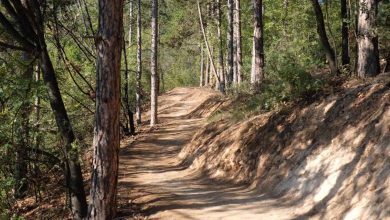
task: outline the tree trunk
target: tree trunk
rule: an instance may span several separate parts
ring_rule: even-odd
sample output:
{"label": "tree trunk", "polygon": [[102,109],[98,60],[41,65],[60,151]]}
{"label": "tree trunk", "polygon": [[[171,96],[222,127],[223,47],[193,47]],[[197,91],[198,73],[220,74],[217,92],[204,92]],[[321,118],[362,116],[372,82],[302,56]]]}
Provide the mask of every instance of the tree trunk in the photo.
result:
{"label": "tree trunk", "polygon": [[158,85],[159,81],[158,79],[159,75],[157,71],[158,69],[157,65],[158,53],[158,0],[152,0],[151,25],[152,34],[151,47],[151,108],[150,125],[153,126],[157,124],[158,122],[157,114],[158,110]]}
{"label": "tree trunk", "polygon": [[204,74],[205,69],[204,56],[204,50],[203,45],[204,44],[200,43],[200,56],[201,54],[200,61],[200,87],[203,87],[205,84],[205,72]]}
{"label": "tree trunk", "polygon": [[[214,89],[217,90],[220,88],[216,85],[219,84],[219,80],[218,81],[217,81],[216,77],[213,76],[218,76],[218,72],[217,71],[215,75],[215,72],[213,70],[211,63],[212,64],[210,61],[210,70],[211,71],[214,73],[212,75],[210,71],[210,75],[209,73],[209,83],[212,88],[214,85]],[[210,48],[211,59],[214,60],[214,49],[212,45]],[[216,68],[214,70],[218,71],[216,69]],[[218,78],[219,79],[219,76]]]}
{"label": "tree trunk", "polygon": [[[157,92],[158,90],[158,95],[160,95],[162,91],[165,91],[165,87],[164,74],[163,70],[159,64],[160,62],[161,57],[159,52],[157,55],[157,63],[159,76],[158,78],[158,82],[157,87],[158,85]],[[160,45],[161,39],[160,37],[161,35],[160,22],[158,25],[158,38],[157,45]]]}
{"label": "tree trunk", "polygon": [[[210,85],[211,67],[210,61],[207,48],[206,46],[206,52],[205,50],[206,56],[206,62],[205,79],[205,86],[209,86]],[[204,22],[206,23],[203,26],[203,22],[203,17],[201,22],[202,22],[200,26],[201,28],[201,33],[203,40],[205,35],[207,38],[208,36],[208,27],[207,18]],[[210,12],[209,8],[209,4],[207,3],[206,2],[207,6],[207,12]],[[204,29],[204,33],[206,34],[203,34],[202,26],[202,24]],[[199,10],[199,7],[198,8]]]}
{"label": "tree trunk", "polygon": [[120,117],[120,74],[121,56],[123,25],[123,0],[99,0],[99,29],[97,38],[97,52],[98,56],[97,61],[96,116],[93,146],[93,157],[91,187],[91,203],[89,213],[89,219],[113,219],[116,214],[116,197],[117,191],[118,171],[120,136],[119,115]]}
{"label": "tree trunk", "polygon": [[[130,108],[129,97],[129,76],[128,78],[129,71],[126,47],[126,43],[125,40],[123,40],[123,52],[125,67],[124,79],[125,83],[124,90],[124,96],[123,101],[125,105],[126,110],[125,108],[126,113],[125,114],[127,119],[127,123],[125,127],[126,129],[125,133],[133,135],[135,134],[134,115]],[[133,26],[133,0],[129,0],[129,18],[128,43],[128,47],[130,48],[132,44]],[[126,39],[124,37],[126,36],[123,36],[123,39]]]}
{"label": "tree trunk", "polygon": [[378,0],[359,0],[358,25],[358,34],[357,38],[358,48],[358,54],[357,75],[362,78],[367,77],[375,76],[380,73],[379,54],[379,48],[378,37],[376,29],[376,18],[378,11]]}
{"label": "tree trunk", "polygon": [[125,131],[126,135],[133,135],[135,134],[134,115],[130,108],[129,93],[129,78],[128,76],[129,72],[127,55],[126,48],[126,44],[124,38],[123,39],[123,51],[125,68],[124,77],[124,87],[123,92],[124,94],[123,101],[125,109],[125,117],[127,118],[126,122]]}
{"label": "tree trunk", "polygon": [[263,15],[263,0],[254,0],[254,30],[253,45],[252,58],[251,81],[251,85],[253,92],[257,93],[260,92],[260,86],[263,80],[264,76],[264,64],[265,66],[264,57],[264,48]]}
{"label": "tree trunk", "polygon": [[142,123],[141,116],[141,100],[142,96],[141,93],[142,89],[141,87],[142,67],[142,29],[141,4],[141,0],[138,0],[138,6],[137,11],[138,9],[137,18],[137,63],[136,84],[136,108],[137,124],[141,124]]}
{"label": "tree trunk", "polygon": [[[35,129],[38,130],[39,130],[40,125],[41,111],[41,99],[39,95],[40,94],[36,94],[34,110],[35,112],[35,123],[37,124]],[[41,78],[41,69],[39,65],[36,66],[35,77],[35,81],[36,83],[40,82]],[[35,140],[35,148],[38,149],[40,148],[41,138],[41,136],[38,131],[38,133]]]}
{"label": "tree trunk", "polygon": [[79,219],[85,218],[87,214],[87,206],[80,163],[79,162],[79,156],[77,150],[72,145],[75,139],[72,126],[67,114],[58,85],[53,66],[46,48],[46,46],[41,42],[43,46],[40,58],[41,67],[43,75],[43,79],[48,91],[50,105],[55,117],[56,122],[59,130],[60,135],[64,144],[65,160],[65,171],[66,185],[69,191],[70,200],[70,204],[74,218]]}
{"label": "tree trunk", "polygon": [[228,4],[228,8],[227,19],[228,20],[227,25],[227,30],[228,28],[227,35],[227,39],[228,61],[227,59],[228,64],[228,68],[227,81],[229,86],[232,84],[234,75],[234,34],[233,21],[234,11],[233,0],[227,0]]}
{"label": "tree trunk", "polygon": [[[34,109],[35,117],[34,122],[36,125],[35,130],[38,131],[39,131],[40,126],[41,110],[41,99],[37,90],[37,93],[34,102]],[[41,78],[41,69],[39,65],[37,63],[34,78],[35,83],[36,83],[40,82]],[[39,132],[35,132],[37,133],[35,137],[34,143],[34,147],[37,149],[39,149],[41,144],[41,140],[42,138]]]}
{"label": "tree trunk", "polygon": [[221,30],[222,20],[221,9],[221,5],[220,0],[216,0],[216,4],[217,20],[217,31],[219,55],[219,72],[220,82],[218,85],[218,90],[222,92],[223,93],[225,93],[226,86],[225,82],[224,71],[225,73],[224,67],[224,63],[223,44]]}
{"label": "tree trunk", "polygon": [[387,55],[386,60],[386,64],[384,70],[385,73],[390,72],[390,51]]}
{"label": "tree trunk", "polygon": [[[35,152],[39,151],[41,147],[42,139],[43,138],[40,132],[39,132],[41,125],[40,127],[41,119],[41,100],[39,92],[39,89],[36,91],[34,103],[34,118],[35,128],[34,126],[35,132],[34,131],[35,137],[34,142],[32,145],[34,149],[33,153],[35,160],[39,160],[40,155]],[[39,164],[33,164],[32,169],[32,174],[33,178],[38,178],[41,174],[41,172]],[[41,69],[39,64],[36,65],[36,66],[34,78],[35,83],[37,83],[41,81]],[[40,188],[40,184],[35,182],[34,187],[34,194],[35,192],[36,201],[41,198]]]}
{"label": "tree trunk", "polygon": [[342,29],[342,64],[343,66],[348,65],[350,64],[349,49],[349,18],[348,13],[347,0],[341,0],[341,9]]}
{"label": "tree trunk", "polygon": [[319,36],[321,44],[322,44],[328,63],[330,69],[333,74],[337,74],[338,72],[337,64],[335,55],[334,51],[329,42],[325,27],[324,18],[321,7],[318,1],[319,0],[311,0],[312,5],[315,13],[317,25],[317,32]]}
{"label": "tree trunk", "polygon": [[206,66],[205,73],[205,77],[204,82],[205,80],[204,86],[209,86],[210,84],[210,79],[209,81],[210,77],[210,64],[209,59],[206,59]]}
{"label": "tree trunk", "polygon": [[237,70],[236,75],[237,77],[235,82],[239,84],[242,80],[242,67],[243,63],[242,62],[242,43],[241,24],[241,7],[240,0],[235,0],[235,17],[234,15],[235,20],[234,25],[235,33],[234,38],[235,36],[236,48],[236,66]]}
{"label": "tree trunk", "polygon": [[[211,72],[212,72],[216,79],[216,81],[219,85],[220,81],[220,80],[215,66],[211,50],[203,24],[203,20],[200,5],[199,0],[197,0],[198,13],[199,15],[200,25],[202,33],[206,47],[209,59],[210,71]],[[208,74],[210,79],[207,83],[211,84],[211,74]]]}
{"label": "tree trunk", "polygon": [[132,44],[133,27],[133,0],[129,0],[129,23],[128,40],[128,48],[129,46],[129,49]]}

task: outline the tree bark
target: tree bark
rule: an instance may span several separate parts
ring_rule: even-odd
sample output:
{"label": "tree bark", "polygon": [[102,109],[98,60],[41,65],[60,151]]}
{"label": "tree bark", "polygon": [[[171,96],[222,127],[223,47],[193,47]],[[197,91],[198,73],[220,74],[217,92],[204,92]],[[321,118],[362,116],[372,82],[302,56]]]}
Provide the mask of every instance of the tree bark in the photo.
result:
{"label": "tree bark", "polygon": [[152,0],[152,5],[151,10],[152,8],[151,17],[151,28],[152,32],[151,47],[151,109],[150,124],[151,126],[155,126],[158,122],[158,118],[157,114],[158,110],[158,90],[159,78],[158,80],[159,75],[157,71],[158,69],[157,63],[158,61],[158,0]]}
{"label": "tree bark", "polygon": [[349,18],[348,13],[347,0],[341,0],[341,9],[342,29],[342,64],[343,66],[348,65],[350,64],[349,47]]}
{"label": "tree bark", "polygon": [[228,6],[227,21],[228,19],[227,26],[227,30],[228,28],[227,35],[227,44],[228,56],[227,61],[228,65],[227,84],[230,86],[232,84],[234,75],[234,30],[233,23],[234,9],[233,0],[227,0]]}
{"label": "tree bark", "polygon": [[[209,77],[209,83],[212,88],[213,86],[215,90],[217,90],[220,88],[216,85],[219,85],[219,81],[214,77],[215,75],[218,76],[218,80],[219,78],[217,69],[214,69],[217,71],[216,74],[211,74],[210,72]],[[210,46],[210,49],[211,59],[214,60],[214,47],[212,46]],[[212,68],[211,62],[210,64],[210,71],[214,70]]]}
{"label": "tree bark", "polygon": [[128,40],[128,46],[129,48],[132,44],[133,27],[133,0],[129,0],[129,23]]}
{"label": "tree bark", "polygon": [[204,86],[209,86],[210,82],[210,64],[209,59],[206,59],[206,64],[205,68],[206,67],[205,71]]}
{"label": "tree bark", "polygon": [[237,79],[236,77],[235,83],[236,83],[240,84],[242,80],[242,64],[243,66],[242,59],[242,42],[241,23],[241,7],[240,0],[235,0],[235,17],[234,15],[235,20],[234,24],[235,24],[234,29],[235,34],[234,34],[236,45],[236,68],[237,68],[236,73]]}
{"label": "tree bark", "polygon": [[[162,91],[165,91],[165,81],[163,69],[162,70],[160,65],[159,65],[161,57],[159,52],[157,56],[158,71],[159,75],[158,82],[157,87],[158,85],[157,92],[158,90],[158,95],[160,95]],[[156,44],[160,45],[161,39],[160,37],[161,35],[160,22],[158,25],[158,43]]]}
{"label": "tree bark", "polygon": [[89,219],[113,219],[116,214],[116,201],[118,174],[118,158],[120,139],[120,127],[119,123],[120,113],[120,77],[121,55],[123,27],[123,0],[99,0],[99,27],[97,39],[97,50],[98,54],[97,63],[96,116],[93,146],[93,159],[91,185],[91,201],[89,213]]}
{"label": "tree bark", "polygon": [[[35,125],[34,129],[37,130],[33,133],[35,134],[34,143],[30,145],[34,146],[33,147],[33,151],[34,159],[39,160],[41,156],[37,153],[40,149],[43,138],[42,134],[39,131],[41,127],[40,125],[41,121],[41,100],[39,92],[39,88],[35,91],[34,110],[34,120]],[[34,79],[35,83],[37,83],[41,81],[41,69],[39,64],[37,63],[35,66]],[[40,176],[41,172],[39,164],[33,164],[32,169],[32,175],[34,178]],[[38,184],[34,184],[34,191],[36,199],[41,198],[40,189],[40,185]]]}
{"label": "tree bark", "polygon": [[390,72],[390,52],[388,52],[386,59],[386,64],[384,70],[385,73]]}
{"label": "tree bark", "polygon": [[138,9],[137,18],[137,63],[136,84],[136,108],[137,124],[141,124],[142,123],[141,116],[141,101],[142,97],[141,93],[142,89],[141,85],[142,69],[142,23],[141,0],[138,0],[138,6],[137,11]]}
{"label": "tree bark", "polygon": [[379,54],[379,47],[377,31],[375,30],[376,26],[376,18],[378,11],[378,0],[359,0],[358,25],[358,37],[357,35],[358,52],[357,75],[362,78],[368,77],[375,76],[380,73]]}
{"label": "tree bark", "polygon": [[224,63],[223,44],[221,30],[222,23],[221,6],[220,0],[216,0],[216,4],[217,20],[217,31],[219,55],[219,73],[220,81],[218,85],[218,90],[222,92],[223,93],[225,93],[226,87],[224,73],[225,72],[224,67]]}
{"label": "tree bark", "polygon": [[330,69],[333,74],[337,74],[338,72],[337,64],[336,60],[335,53],[329,42],[329,40],[326,32],[323,13],[320,5],[318,1],[319,0],[311,0],[312,5],[315,13],[317,25],[317,32],[319,36],[321,44],[322,44],[328,63]]}
{"label": "tree bark", "polygon": [[257,93],[260,92],[260,86],[263,80],[264,76],[264,68],[265,64],[264,57],[264,48],[263,15],[263,0],[254,0],[254,30],[253,45],[252,58],[251,81],[251,85],[253,92]]}
{"label": "tree bark", "polygon": [[[41,99],[38,94],[36,94],[34,106],[35,118],[35,123],[37,124],[35,129],[38,130],[39,130],[40,126],[41,110]],[[35,79],[34,79],[36,83],[41,81],[41,69],[38,63],[36,66],[35,77]],[[41,140],[42,138],[40,134],[39,133],[36,135],[35,142],[35,148],[38,149],[40,148]]]}
{"label": "tree bark", "polygon": [[205,84],[205,72],[204,74],[205,69],[204,56],[204,50],[203,45],[204,44],[200,43],[200,57],[201,55],[200,60],[200,87],[203,87]]}

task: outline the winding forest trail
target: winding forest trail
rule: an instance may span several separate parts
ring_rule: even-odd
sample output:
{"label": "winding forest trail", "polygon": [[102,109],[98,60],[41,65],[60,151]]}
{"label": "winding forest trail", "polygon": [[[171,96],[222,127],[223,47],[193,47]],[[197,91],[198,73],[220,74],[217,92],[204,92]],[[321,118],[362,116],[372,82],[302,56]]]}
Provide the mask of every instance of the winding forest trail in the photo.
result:
{"label": "winding forest trail", "polygon": [[192,137],[205,122],[205,118],[192,118],[187,116],[211,97],[216,95],[215,91],[195,88],[178,88],[160,97],[160,107],[159,111],[160,123],[159,127],[139,137],[132,143],[121,149],[118,197],[120,208],[120,219],[132,219],[130,209],[136,207],[150,219],[247,219],[294,219],[294,210],[290,207],[280,207],[278,200],[267,197],[263,194],[257,193],[244,186],[238,186],[215,182],[210,180],[200,172],[180,164],[178,156],[183,146],[190,142]]}

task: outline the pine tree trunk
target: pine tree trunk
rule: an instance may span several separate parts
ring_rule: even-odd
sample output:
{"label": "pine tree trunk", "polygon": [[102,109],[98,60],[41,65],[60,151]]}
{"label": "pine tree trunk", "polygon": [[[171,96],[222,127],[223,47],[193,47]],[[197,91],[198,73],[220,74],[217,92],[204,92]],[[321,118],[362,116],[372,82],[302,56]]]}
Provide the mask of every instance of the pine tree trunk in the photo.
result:
{"label": "pine tree trunk", "polygon": [[[41,114],[41,99],[37,93],[34,103],[35,121],[36,125],[35,129],[38,131],[39,131]],[[36,83],[40,82],[41,78],[41,74],[40,72],[41,70],[38,64],[36,67],[35,75],[35,79],[34,79]],[[35,142],[34,144],[36,149],[39,149],[41,144],[41,138],[42,138],[39,132],[37,134],[35,138]]]}
{"label": "pine tree trunk", "polygon": [[375,76],[380,73],[379,54],[379,48],[378,37],[376,29],[376,18],[378,11],[378,0],[359,0],[358,25],[358,34],[357,38],[358,48],[358,53],[357,74],[360,78]]}
{"label": "pine tree trunk", "polygon": [[254,30],[253,45],[252,58],[251,81],[251,86],[254,93],[260,92],[260,86],[263,80],[264,76],[264,64],[265,66],[264,57],[264,48],[263,15],[263,0],[254,0]]}
{"label": "pine tree trunk", "polygon": [[232,17],[233,17],[232,21],[233,31],[232,42],[233,40],[233,75],[232,82],[233,84],[237,84],[238,77],[237,72],[237,48],[236,33],[237,29],[236,24],[236,11],[235,0],[232,0],[231,5],[232,3],[233,12]]}
{"label": "pine tree trunk", "polygon": [[210,79],[209,81],[210,77],[210,64],[209,59],[206,59],[206,64],[205,68],[206,66],[204,80],[205,81],[204,86],[209,86],[210,84]]}
{"label": "pine tree trunk", "polygon": [[[158,95],[160,95],[162,91],[166,91],[165,90],[164,72],[162,70],[160,65],[159,65],[161,57],[159,52],[157,55],[157,64],[158,68],[157,69],[159,74],[157,86],[158,86],[157,91],[158,91]],[[158,37],[157,45],[160,45],[161,39],[160,37],[161,35],[160,22],[158,25],[158,33],[157,37]]]}
{"label": "pine tree trunk", "polygon": [[152,34],[151,47],[151,108],[150,125],[153,126],[157,124],[158,122],[157,114],[158,110],[158,85],[159,81],[158,78],[159,76],[157,71],[158,69],[157,63],[158,55],[158,0],[152,0],[151,25]]}
{"label": "pine tree trunk", "polygon": [[221,31],[222,20],[221,9],[221,5],[220,0],[216,0],[217,20],[217,31],[219,55],[219,72],[220,82],[218,86],[219,88],[217,89],[223,93],[225,93],[226,86],[225,82],[224,71],[225,73],[224,66],[224,60],[223,47],[223,43]]}
{"label": "pine tree trunk", "polygon": [[133,27],[133,0],[129,0],[129,23],[128,40],[128,48],[129,46],[129,49],[132,44]]}
{"label": "pine tree trunk", "polygon": [[201,56],[200,61],[200,87],[203,87],[205,84],[205,72],[204,74],[205,69],[204,56],[204,50],[203,45],[204,44],[200,43],[200,52]]}
{"label": "pine tree trunk", "polygon": [[[34,118],[35,128],[34,128],[36,132],[34,132],[35,135],[34,142],[32,145],[35,151],[36,151],[40,150],[43,136],[42,135],[39,131],[41,126],[40,127],[41,119],[41,99],[39,93],[39,89],[36,91],[34,103]],[[37,83],[41,81],[41,69],[39,64],[37,63],[34,74],[34,82]],[[33,164],[32,169],[32,175],[33,177],[37,177],[41,175],[41,172],[39,164]],[[36,199],[37,200],[41,197],[40,190],[40,185],[38,184],[34,184],[34,191]],[[39,160],[39,155],[35,153],[34,156],[35,160]]]}
{"label": "pine tree trunk", "polygon": [[93,157],[91,187],[91,201],[89,215],[89,219],[113,219],[116,214],[116,201],[118,174],[118,158],[120,139],[119,119],[120,117],[120,77],[121,55],[123,27],[123,0],[99,0],[99,29],[97,39],[97,54],[99,55],[97,59],[96,112],[96,117],[93,146]]}
{"label": "pine tree trunk", "polygon": [[[214,69],[212,65],[210,65],[210,70],[214,74],[210,74],[212,73],[210,72],[209,77],[209,82],[211,87],[215,86],[214,87],[217,91],[218,89],[219,88],[215,85],[219,82],[216,79],[215,74],[216,76],[218,72],[217,71],[215,66],[214,65]],[[212,45],[210,48],[211,59],[214,61],[214,49]],[[213,64],[213,62],[210,62],[210,64]]]}
{"label": "pine tree trunk", "polygon": [[137,11],[138,9],[137,18],[137,63],[136,84],[136,110],[137,124],[141,124],[142,123],[141,116],[141,100],[142,96],[141,93],[142,89],[141,85],[142,69],[142,26],[141,5],[141,0],[138,0],[138,6]]}
{"label": "pine tree trunk", "polygon": [[348,13],[347,0],[341,0],[341,8],[342,28],[342,65],[348,65],[350,64],[349,49],[349,18]]}
{"label": "pine tree trunk", "polygon": [[235,0],[235,33],[236,51],[236,56],[237,64],[236,62],[237,68],[237,76],[236,83],[241,83],[242,79],[242,64],[243,66],[242,59],[242,43],[241,24],[241,7],[240,0]]}
{"label": "pine tree trunk", "polygon": [[234,9],[233,0],[227,0],[228,2],[228,6],[227,21],[228,19],[227,26],[227,30],[228,28],[227,35],[227,39],[228,61],[227,59],[228,65],[228,74],[227,84],[230,86],[232,84],[234,75],[234,38],[233,19]]}
{"label": "pine tree trunk", "polygon": [[324,18],[321,7],[318,1],[319,0],[311,0],[313,8],[315,13],[317,25],[317,32],[319,36],[321,44],[322,44],[328,63],[330,69],[333,74],[337,74],[338,72],[337,64],[336,60],[335,53],[329,42],[325,27]]}
{"label": "pine tree trunk", "polygon": [[389,71],[390,73],[390,51],[387,55],[386,60],[386,64],[384,70],[384,72],[388,73]]}

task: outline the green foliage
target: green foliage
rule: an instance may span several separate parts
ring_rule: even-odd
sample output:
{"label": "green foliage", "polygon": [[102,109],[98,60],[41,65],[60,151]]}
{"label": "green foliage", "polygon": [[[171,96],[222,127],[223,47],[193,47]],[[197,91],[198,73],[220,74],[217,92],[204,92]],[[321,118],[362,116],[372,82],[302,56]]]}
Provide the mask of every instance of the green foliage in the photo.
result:
{"label": "green foliage", "polygon": [[273,95],[276,100],[290,100],[296,98],[298,98],[306,93],[309,93],[315,91],[320,88],[320,81],[313,78],[304,66],[300,65],[294,58],[295,57],[288,53],[280,53],[278,54],[274,54],[268,59],[272,61],[267,68],[267,73],[270,80],[270,84],[266,84],[266,88],[265,92]]}
{"label": "green foliage", "polygon": [[233,88],[229,89],[229,93],[234,101],[227,109],[224,109],[212,117],[212,121],[218,118],[227,118],[233,122],[237,122],[252,115],[276,109],[285,104],[296,100],[303,99],[308,95],[314,94],[322,88],[322,81],[311,76],[304,64],[310,62],[315,62],[307,58],[301,57],[297,57],[293,48],[293,46],[282,53],[272,53],[267,57],[266,78],[262,86],[262,91],[258,94],[252,94],[249,83],[245,82]]}
{"label": "green foliage", "polygon": [[12,198],[12,195],[10,193],[13,187],[14,183],[14,182],[13,178],[5,176],[7,174],[0,172],[0,216],[0,220],[5,219],[9,219],[10,212],[9,214],[10,207],[13,201],[9,198]]}
{"label": "green foliage", "polygon": [[[18,134],[19,124],[20,106],[22,105],[23,101],[30,98],[29,94],[26,94],[25,89],[30,83],[23,79],[20,75],[8,74],[11,71],[18,71],[18,68],[8,65],[4,61],[0,61],[0,78],[2,79],[0,82],[0,121],[3,123],[0,123],[0,219],[18,219],[10,212],[10,208],[14,201],[13,199],[12,190],[15,182],[12,176],[13,170],[12,170],[15,159],[14,158],[14,140]],[[16,64],[10,58],[8,64]]]}
{"label": "green foliage", "polygon": [[382,1],[379,6],[378,18],[378,22],[379,26],[378,31],[380,47],[380,53],[384,55],[385,56],[390,53],[390,2]]}
{"label": "green foliage", "polygon": [[269,73],[272,80],[267,80],[262,86],[262,91],[258,94],[253,94],[248,83],[245,83],[229,90],[229,94],[234,101],[226,109],[222,109],[212,116],[211,121],[220,118],[226,118],[233,122],[237,122],[243,119],[263,112],[267,112],[271,110],[277,109],[287,103],[301,99],[305,99],[306,96],[314,94],[322,88],[322,82],[319,80],[314,78],[301,67],[287,58],[283,60],[280,56],[279,62],[274,63],[273,69],[268,69],[267,73]]}

